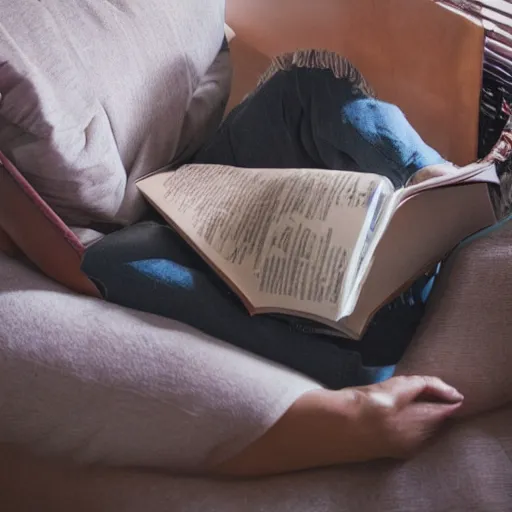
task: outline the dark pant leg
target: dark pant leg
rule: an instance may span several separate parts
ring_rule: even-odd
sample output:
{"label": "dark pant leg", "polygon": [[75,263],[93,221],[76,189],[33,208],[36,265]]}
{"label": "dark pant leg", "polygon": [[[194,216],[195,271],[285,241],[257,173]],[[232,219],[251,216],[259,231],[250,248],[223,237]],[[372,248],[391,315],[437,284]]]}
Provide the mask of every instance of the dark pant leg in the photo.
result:
{"label": "dark pant leg", "polygon": [[101,288],[107,300],[121,305],[171,318],[195,327],[206,333],[261,356],[285,365],[307,375],[333,389],[366,383],[360,356],[357,352],[343,349],[322,336],[304,334],[294,329],[289,323],[268,315],[257,316],[251,318],[240,301],[197,254],[169,227],[153,223],[141,223],[110,235],[88,249],[83,262],[83,269]]}
{"label": "dark pant leg", "polygon": [[[279,71],[230,113],[216,135],[195,157],[196,162],[212,163],[257,168],[313,167],[331,169],[355,169],[378,173],[389,177],[396,186],[403,185],[413,173],[425,166],[443,162],[441,156],[425,144],[397,107],[371,98],[348,79],[337,79],[330,70],[295,68],[290,71]],[[423,275],[410,289],[377,313],[363,339],[357,342],[332,338],[333,342],[348,349],[359,351],[367,365],[393,365],[400,359],[421,320],[424,310],[422,291],[429,278]]]}
{"label": "dark pant leg", "polygon": [[[333,388],[367,383],[358,351],[368,365],[386,365],[395,363],[407,345],[422,315],[423,305],[418,298],[420,286],[415,287],[378,313],[362,341],[354,342],[314,334],[314,328],[308,327],[309,335],[298,331],[301,322],[288,323],[270,316],[250,317],[237,299],[202,260],[169,228],[147,224],[141,224],[111,235],[88,250],[84,262],[85,272],[103,285],[108,299],[122,305],[170,317],[196,327],[214,336],[300,371]],[[334,78],[329,71],[313,70],[296,70],[296,72],[280,72],[232,112],[217,134],[196,157],[195,161],[252,167],[312,167],[338,169],[357,168],[367,160],[368,167],[376,161],[381,164],[380,170],[391,177],[396,176],[396,156],[383,158],[380,152],[390,144],[361,142],[356,120],[347,128],[344,124],[343,109],[352,102],[367,99],[365,95],[354,91],[350,82]],[[398,152],[399,156],[414,154],[413,150]]]}
{"label": "dark pant leg", "polygon": [[423,141],[396,106],[369,97],[350,80],[337,78],[330,70],[320,69],[294,68],[288,71],[279,71],[230,113],[216,134],[195,156],[195,162],[212,163],[257,168],[314,167],[335,170],[355,170],[380,174],[389,177],[396,186],[402,186],[412,174],[423,167],[444,162],[443,158]]}

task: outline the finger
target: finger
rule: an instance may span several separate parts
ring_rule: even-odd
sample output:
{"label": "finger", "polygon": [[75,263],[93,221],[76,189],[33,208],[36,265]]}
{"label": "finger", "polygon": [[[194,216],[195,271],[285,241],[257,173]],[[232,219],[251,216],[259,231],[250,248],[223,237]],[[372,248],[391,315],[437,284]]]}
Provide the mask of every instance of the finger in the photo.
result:
{"label": "finger", "polygon": [[441,164],[428,166],[415,172],[411,177],[406,184],[406,186],[410,186],[415,185],[427,180],[440,177],[452,173],[458,169],[452,164],[447,163],[445,164]]}
{"label": "finger", "polygon": [[462,402],[464,397],[457,390],[440,379],[436,377],[416,376],[402,376],[388,381],[389,391],[394,394],[398,405],[402,406],[413,401],[420,400],[430,402],[440,402],[457,403]]}
{"label": "finger", "polygon": [[462,405],[462,402],[452,403],[422,403],[416,402],[410,406],[415,408],[414,416],[422,421],[436,423],[441,422],[452,416]]}
{"label": "finger", "polygon": [[441,429],[445,421],[460,408],[461,403],[455,404],[440,404],[420,403],[414,402],[407,406],[407,414],[405,420],[402,421],[398,430],[400,433],[402,445],[404,449],[403,456],[412,456],[424,443]]}
{"label": "finger", "polygon": [[417,440],[426,439],[439,430],[443,425],[460,407],[461,403],[456,404],[411,404],[408,408],[408,418],[410,422],[410,426],[403,435],[411,436]]}
{"label": "finger", "polygon": [[465,397],[454,387],[449,385],[442,380],[436,377],[422,377],[425,383],[424,391],[416,397],[416,400],[434,403],[443,402],[451,404],[461,404]]}
{"label": "finger", "polygon": [[416,450],[422,446],[429,439],[440,431],[445,423],[459,408],[461,404],[425,404],[417,404],[416,407],[421,407],[422,411],[416,411],[414,426],[412,426],[402,434],[407,438],[409,436],[410,442],[408,447],[409,455],[413,455]]}

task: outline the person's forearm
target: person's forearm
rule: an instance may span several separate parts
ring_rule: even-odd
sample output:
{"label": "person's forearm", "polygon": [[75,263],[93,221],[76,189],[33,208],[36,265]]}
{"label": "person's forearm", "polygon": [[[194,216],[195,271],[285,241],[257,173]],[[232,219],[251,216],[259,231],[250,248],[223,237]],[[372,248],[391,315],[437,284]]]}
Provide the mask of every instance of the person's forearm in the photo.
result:
{"label": "person's forearm", "polygon": [[410,376],[394,378],[384,383],[358,388],[349,388],[339,391],[316,390],[307,393],[298,399],[277,423],[258,440],[234,458],[210,470],[213,474],[242,477],[251,476],[261,476],[384,458],[400,458],[409,456],[429,438],[449,416],[455,413],[462,403],[463,397],[454,389],[438,379],[428,377]]}
{"label": "person's forearm", "polygon": [[367,448],[360,442],[362,438],[358,433],[358,406],[349,390],[343,393],[320,390],[308,392],[297,400],[280,420],[262,437],[234,458],[211,470],[215,474],[230,476],[255,476],[284,473],[317,467],[323,467],[366,459]]}

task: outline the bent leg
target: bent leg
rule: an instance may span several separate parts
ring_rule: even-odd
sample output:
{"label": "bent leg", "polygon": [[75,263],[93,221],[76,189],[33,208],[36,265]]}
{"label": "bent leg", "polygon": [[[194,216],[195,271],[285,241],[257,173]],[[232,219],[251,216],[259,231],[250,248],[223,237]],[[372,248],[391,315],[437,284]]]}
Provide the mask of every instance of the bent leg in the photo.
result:
{"label": "bent leg", "polygon": [[[366,171],[386,175],[397,186],[403,186],[410,177],[420,169],[444,162],[442,157],[425,144],[397,107],[375,99],[361,75],[345,61],[338,56],[331,69],[315,69],[293,66],[277,71],[261,83],[257,90],[231,112],[215,136],[195,157],[197,162],[264,168],[301,167]],[[354,343],[339,339],[334,341],[343,348],[360,352],[365,364],[373,366],[393,365],[398,361],[413,336],[424,311],[423,288],[429,284],[431,279],[423,275],[413,287],[392,303],[379,311],[362,341]],[[336,59],[332,54],[328,54],[329,59]]]}
{"label": "bent leg", "polygon": [[389,177],[396,186],[401,186],[417,171],[425,167],[443,163],[444,159],[424,142],[397,107],[371,97],[366,86],[361,85],[363,79],[353,80],[360,74],[339,56],[346,76],[329,69],[297,67],[277,71],[259,86],[256,91],[231,112],[214,137],[195,157],[195,162],[214,163],[244,167],[282,168],[305,167],[372,172]]}
{"label": "bent leg", "polygon": [[[198,255],[176,233],[166,226],[153,223],[141,223],[110,235],[87,250],[83,262],[83,270],[100,285],[107,300],[121,305],[174,319],[197,328],[208,334],[256,354],[294,369],[333,389],[367,383],[368,377],[362,365],[360,356],[357,351],[341,347],[325,336],[305,334],[288,321],[269,315],[250,316],[240,300]],[[378,376],[373,376],[372,382],[378,381]]]}

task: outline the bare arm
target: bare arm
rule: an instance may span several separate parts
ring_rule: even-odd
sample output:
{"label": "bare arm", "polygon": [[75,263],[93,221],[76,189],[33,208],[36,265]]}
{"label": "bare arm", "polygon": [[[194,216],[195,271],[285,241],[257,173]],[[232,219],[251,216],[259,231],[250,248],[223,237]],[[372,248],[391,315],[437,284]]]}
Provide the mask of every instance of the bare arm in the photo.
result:
{"label": "bare arm", "polygon": [[412,376],[395,378],[381,384],[357,388],[349,388],[339,391],[316,390],[308,393],[295,402],[283,417],[261,438],[233,459],[212,470],[215,473],[232,476],[257,476],[385,458],[402,458],[411,455],[429,438],[448,417],[455,413],[462,403],[463,397],[453,388],[436,378]]}
{"label": "bare arm", "polygon": [[[237,477],[275,474],[309,468],[384,457],[405,457],[419,447],[445,419],[458,409],[462,398],[456,391],[438,379],[418,377],[399,377],[378,385],[361,388],[350,388],[337,392],[321,390],[308,393],[294,403],[282,419],[260,439],[238,456],[219,467],[208,469],[210,474]],[[147,502],[146,497],[155,491],[155,480],[167,489],[167,476],[145,475],[138,473],[134,476],[129,472],[115,469],[81,468],[41,459],[4,445],[0,445],[0,492],[3,510],[21,512],[41,512],[135,510],[142,510]]]}

